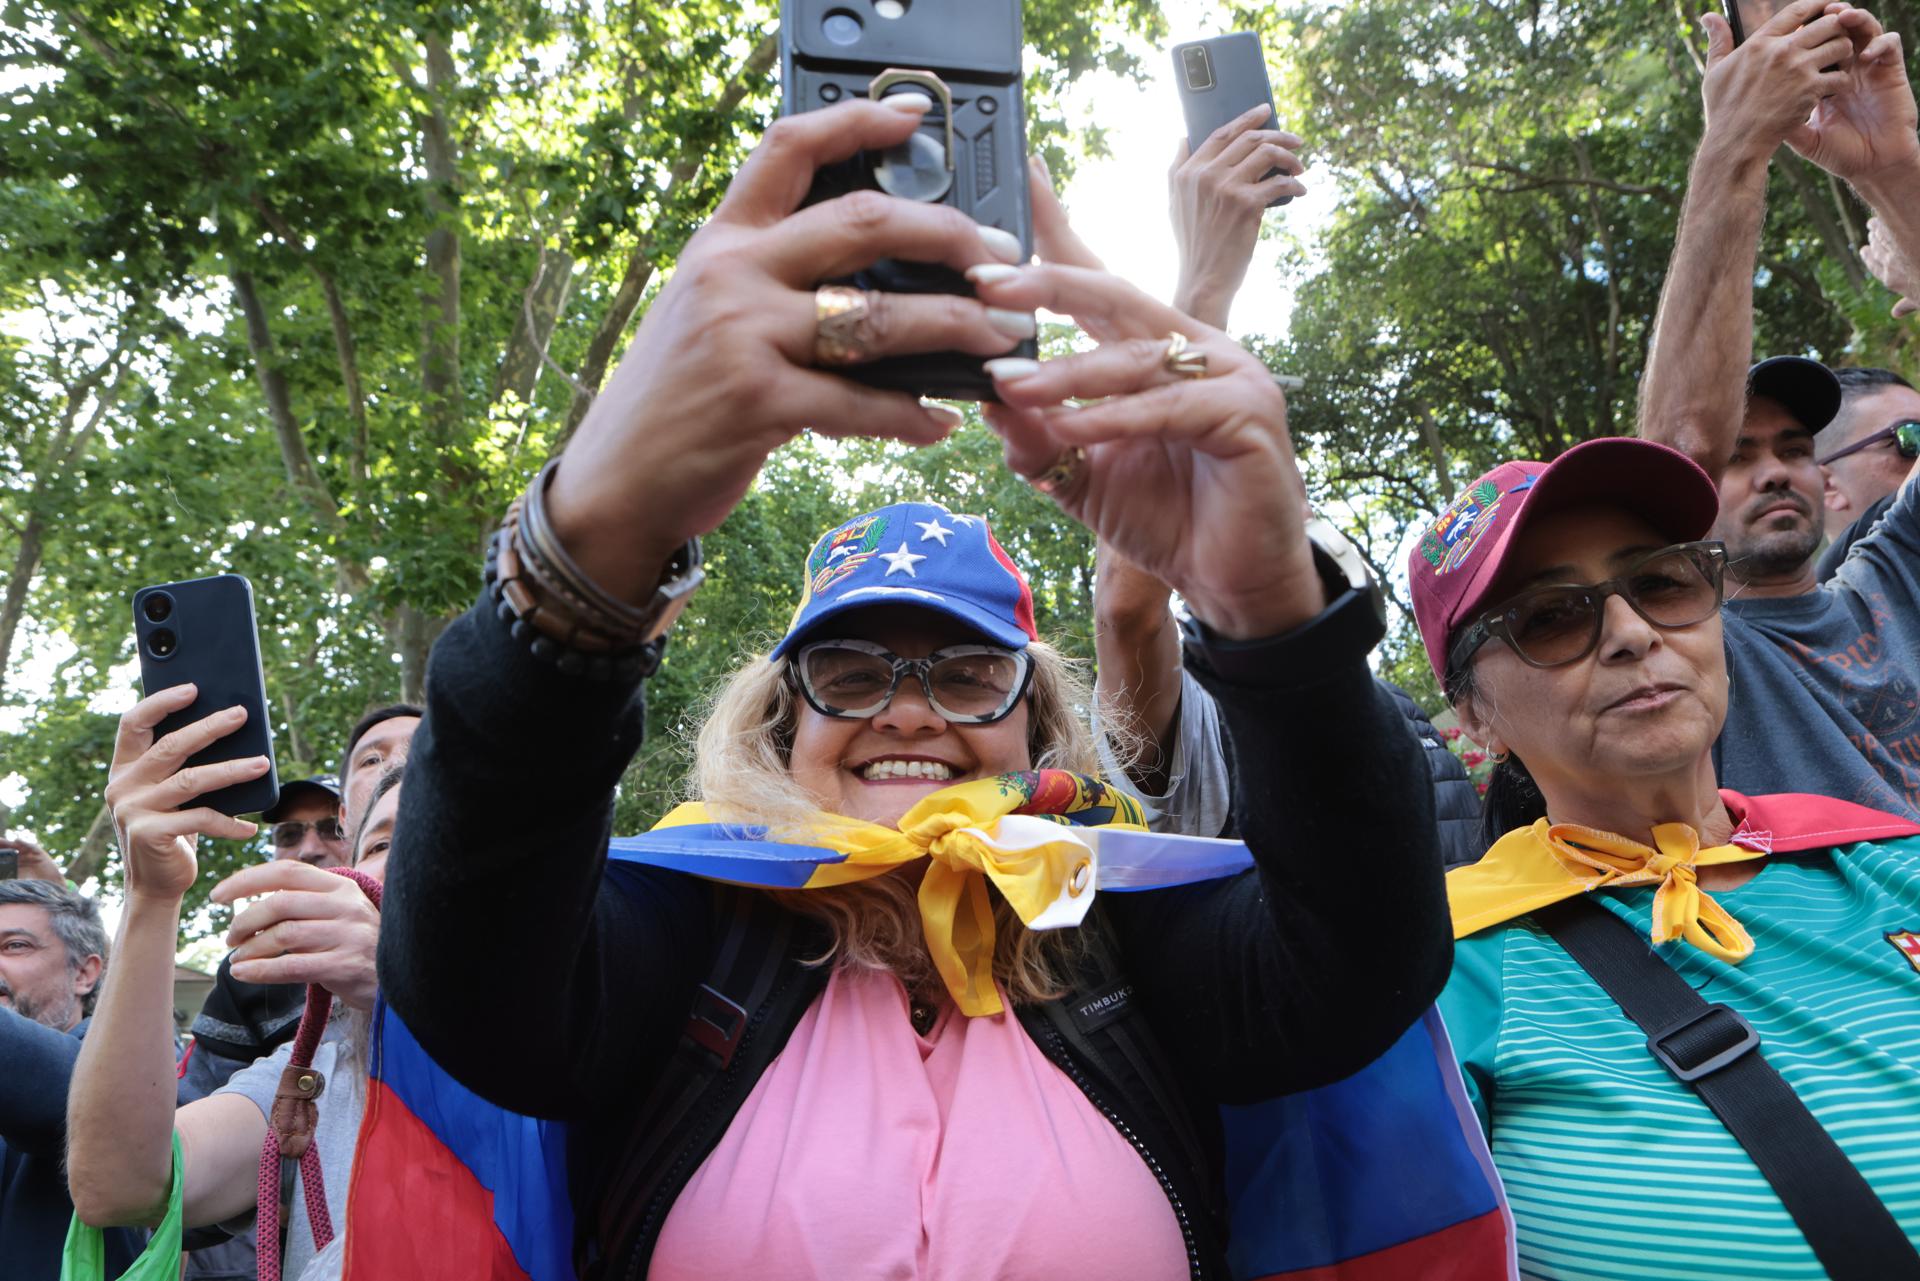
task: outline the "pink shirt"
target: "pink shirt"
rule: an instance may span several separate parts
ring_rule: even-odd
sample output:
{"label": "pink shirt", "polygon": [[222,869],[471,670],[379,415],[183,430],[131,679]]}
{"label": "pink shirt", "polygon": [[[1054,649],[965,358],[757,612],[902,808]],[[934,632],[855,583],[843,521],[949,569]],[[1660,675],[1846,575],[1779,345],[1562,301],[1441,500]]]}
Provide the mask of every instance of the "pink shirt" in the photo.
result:
{"label": "pink shirt", "polygon": [[1011,1013],[968,1019],[949,1005],[926,1038],[913,1032],[904,988],[893,975],[869,971],[837,971],[668,1214],[651,1262],[651,1281],[726,1281],[731,1278],[837,1281],[1073,1281],[1078,1278],[1176,1281],[1189,1275],[1182,1237],[1166,1196],[1139,1154],[1061,1070],[1045,1057]]}

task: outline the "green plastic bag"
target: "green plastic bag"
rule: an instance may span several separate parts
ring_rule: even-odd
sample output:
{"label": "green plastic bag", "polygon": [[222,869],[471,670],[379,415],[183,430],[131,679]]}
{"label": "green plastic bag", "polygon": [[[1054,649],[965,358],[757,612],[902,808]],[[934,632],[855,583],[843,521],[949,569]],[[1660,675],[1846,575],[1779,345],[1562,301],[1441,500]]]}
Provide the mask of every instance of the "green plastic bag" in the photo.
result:
{"label": "green plastic bag", "polygon": [[[177,1281],[181,1270],[183,1200],[182,1151],[177,1130],[172,1138],[172,1173],[167,1209],[143,1252],[120,1277],[120,1281]],[[105,1281],[106,1264],[103,1231],[83,1223],[76,1213],[71,1222],[65,1246],[61,1281]]]}

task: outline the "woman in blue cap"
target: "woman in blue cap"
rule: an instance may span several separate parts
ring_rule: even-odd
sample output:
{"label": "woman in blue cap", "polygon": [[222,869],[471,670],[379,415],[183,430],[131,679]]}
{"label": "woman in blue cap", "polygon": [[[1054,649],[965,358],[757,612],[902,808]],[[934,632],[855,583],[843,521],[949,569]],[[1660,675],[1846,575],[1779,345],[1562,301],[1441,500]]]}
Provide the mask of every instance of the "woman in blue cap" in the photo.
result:
{"label": "woman in blue cap", "polygon": [[[1223,336],[1097,270],[1024,262],[1015,239],[953,211],[863,192],[795,211],[817,166],[906,139],[931,104],[906,93],[779,120],[694,239],[566,453],[510,512],[488,561],[488,596],[435,646],[388,893],[380,969],[384,993],[423,1046],[472,1089],[519,1112],[578,1121],[572,1171],[583,1275],[594,1277],[1210,1277],[1227,1275],[1218,1103],[1252,1101],[1342,1078],[1390,1047],[1440,990],[1449,956],[1422,755],[1364,661],[1383,628],[1371,598],[1315,556],[1279,393],[1265,367]],[[1036,635],[1028,586],[983,517],[913,502],[855,516],[794,553],[803,598],[780,645],[736,674],[701,733],[697,805],[675,812],[655,838],[739,844],[743,886],[607,856],[610,801],[642,738],[642,682],[700,576],[695,543],[739,502],[770,451],[804,429],[933,443],[959,424],[954,412],[838,377],[835,368],[884,356],[955,349],[994,358],[1032,331],[1037,307],[1072,315],[1100,346],[1060,361],[989,360],[1000,402],[987,411],[1013,466],[1124,554],[1180,590],[1194,612],[1186,661],[1220,701],[1236,753],[1239,823],[1256,865],[1242,875],[1143,894],[1099,895],[1074,824],[1125,822],[1137,813],[1094,780],[1084,688]],[[979,297],[889,296],[820,285],[884,256],[942,262],[967,274]],[[1049,191],[1035,184],[1043,245],[1060,226]],[[785,841],[822,856],[783,881]]]}

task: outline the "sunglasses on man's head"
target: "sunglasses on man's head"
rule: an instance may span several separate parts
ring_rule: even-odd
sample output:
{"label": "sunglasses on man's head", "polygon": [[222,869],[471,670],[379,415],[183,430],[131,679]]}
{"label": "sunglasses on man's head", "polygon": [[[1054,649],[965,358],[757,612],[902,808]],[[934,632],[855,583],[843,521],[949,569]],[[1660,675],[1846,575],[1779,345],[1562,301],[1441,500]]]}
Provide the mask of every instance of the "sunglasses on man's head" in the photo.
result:
{"label": "sunglasses on man's head", "polygon": [[1852,444],[1816,460],[1822,466],[1889,441],[1894,442],[1901,456],[1909,460],[1920,457],[1920,421],[1904,420],[1872,433]]}
{"label": "sunglasses on man's head", "polygon": [[1493,639],[1503,640],[1525,663],[1542,669],[1566,665],[1587,657],[1598,646],[1606,598],[1618,594],[1642,619],[1666,631],[1700,623],[1720,609],[1727,553],[1720,542],[1700,541],[1656,549],[1638,558],[1617,576],[1600,583],[1580,585],[1547,585],[1523,592],[1477,618],[1459,635],[1449,656],[1448,673],[1459,674],[1479,649]]}
{"label": "sunglasses on man's head", "polygon": [[310,828],[323,841],[332,844],[344,843],[347,834],[336,816],[310,821],[285,821],[274,824],[271,829],[271,842],[276,850],[289,850],[298,847],[304,839],[306,833]]}
{"label": "sunglasses on man's head", "polygon": [[1031,675],[1031,658],[1027,653],[984,644],[951,645],[919,659],[903,659],[875,643],[854,639],[819,641],[799,648],[791,669],[808,704],[825,717],[865,720],[883,712],[890,704],[904,676],[915,676],[931,708],[949,723],[988,724],[1007,717],[1024,694]]}

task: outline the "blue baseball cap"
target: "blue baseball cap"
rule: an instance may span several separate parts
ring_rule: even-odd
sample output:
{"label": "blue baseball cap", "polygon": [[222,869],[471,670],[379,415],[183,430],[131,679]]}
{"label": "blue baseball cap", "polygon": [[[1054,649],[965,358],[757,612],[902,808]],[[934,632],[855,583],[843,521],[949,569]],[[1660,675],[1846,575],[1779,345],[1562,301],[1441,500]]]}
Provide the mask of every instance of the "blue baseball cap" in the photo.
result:
{"label": "blue baseball cap", "polygon": [[769,656],[778,661],[814,630],[842,613],[878,604],[913,605],[955,618],[996,643],[1018,651],[1037,638],[1031,590],[1023,574],[993,536],[985,518],[952,513],[936,503],[898,503],[856,517],[822,534],[806,557],[802,596],[785,635]]}

